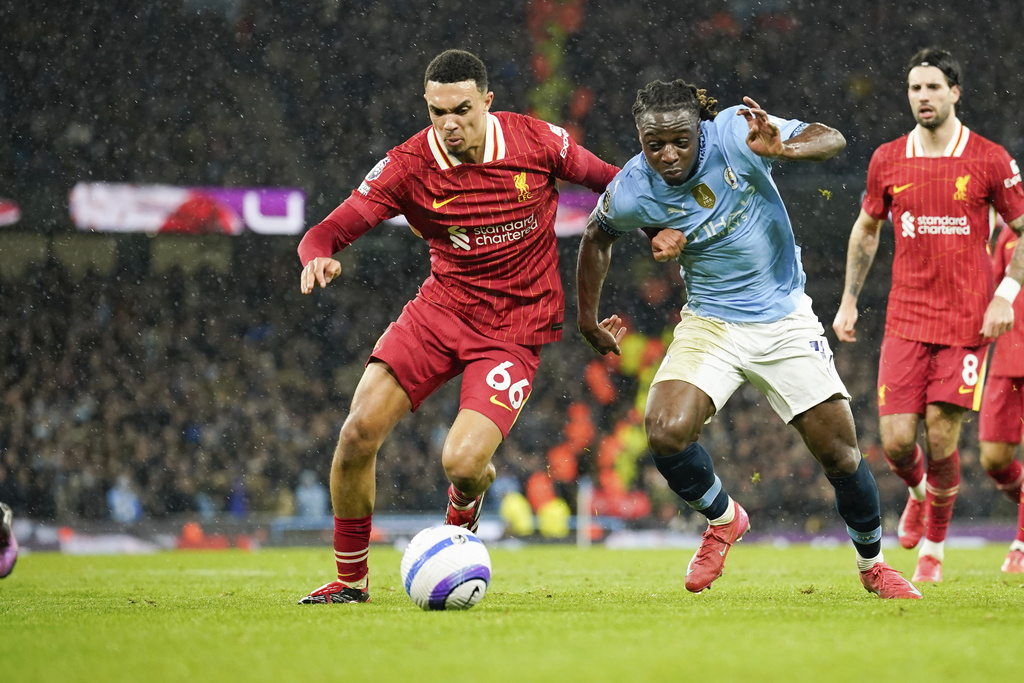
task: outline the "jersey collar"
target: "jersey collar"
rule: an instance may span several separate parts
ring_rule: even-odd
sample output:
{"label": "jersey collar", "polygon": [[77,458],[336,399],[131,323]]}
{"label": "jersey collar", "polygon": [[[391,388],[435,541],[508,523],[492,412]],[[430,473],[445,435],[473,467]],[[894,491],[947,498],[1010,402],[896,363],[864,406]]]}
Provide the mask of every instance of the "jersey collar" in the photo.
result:
{"label": "jersey collar", "polygon": [[[961,157],[970,136],[970,130],[960,122],[958,118],[954,118],[955,127],[953,134],[942,155],[944,157]],[[920,138],[920,127],[915,127],[908,136],[906,148],[906,158],[925,157]]]}
{"label": "jersey collar", "polygon": [[[504,159],[506,155],[506,143],[503,129],[497,116],[487,113],[487,119],[485,135],[485,149],[482,163],[486,163]],[[448,153],[443,143],[438,137],[434,127],[430,126],[426,132],[428,145],[435,161],[441,170],[446,170],[464,163]]]}

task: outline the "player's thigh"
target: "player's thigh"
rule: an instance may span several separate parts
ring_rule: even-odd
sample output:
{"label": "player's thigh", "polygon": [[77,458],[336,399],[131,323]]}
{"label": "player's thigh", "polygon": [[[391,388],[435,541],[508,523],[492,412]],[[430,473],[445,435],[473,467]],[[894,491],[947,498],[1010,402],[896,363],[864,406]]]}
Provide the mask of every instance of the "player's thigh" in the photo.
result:
{"label": "player's thigh", "polygon": [[420,299],[413,299],[405,308],[397,320],[389,326],[378,340],[372,352],[368,367],[376,360],[381,361],[391,368],[392,374],[408,396],[413,412],[417,409],[427,397],[462,371],[463,365],[453,349],[457,348],[459,341],[458,335],[465,323],[448,310]]}
{"label": "player's thigh", "polygon": [[493,419],[472,409],[463,408],[459,412],[446,438],[442,453],[442,465],[449,476],[460,476],[470,479],[475,479],[482,475],[489,464],[494,453],[503,440],[504,434]]}
{"label": "player's thigh", "polygon": [[878,409],[880,416],[903,414],[911,414],[924,415],[927,398],[927,391],[931,370],[932,345],[891,336],[883,338],[880,352],[877,388]]}
{"label": "player's thigh", "polygon": [[680,451],[699,438],[703,424],[712,418],[715,412],[711,398],[701,389],[687,382],[676,380],[665,380],[652,385],[648,394],[645,415],[645,429],[649,446],[655,455],[664,456]]}
{"label": "player's thigh", "polygon": [[746,359],[742,369],[743,375],[767,397],[774,411],[788,424],[796,417],[836,397],[850,399],[849,393],[834,367],[833,355],[820,322],[811,310],[809,298],[805,297],[799,309],[781,320],[771,323],[737,325],[736,330],[737,344]]}
{"label": "player's thigh", "polygon": [[532,391],[533,383],[540,360],[539,348],[496,341],[483,338],[470,348],[464,349],[460,354],[465,363],[460,400],[460,413],[469,410],[485,417],[496,425],[502,437],[506,437],[523,409]]}
{"label": "player's thigh", "polygon": [[979,425],[979,440],[985,442],[996,442],[1008,444],[1020,444],[1024,435],[1024,378],[993,377],[989,376],[986,380],[981,405]]}
{"label": "player's thigh", "polygon": [[988,345],[983,345],[978,347],[936,347],[931,358],[926,397],[927,404],[942,402],[966,409],[978,410],[982,397],[980,380],[984,375],[984,366]]}
{"label": "player's thigh", "polygon": [[[664,358],[652,381],[652,394],[659,384],[676,380],[696,387],[711,400],[712,408],[706,419],[721,409],[744,380],[739,368],[741,361],[730,338],[730,329],[727,324],[717,320],[700,317],[684,309]],[[647,413],[651,415],[651,398],[649,394]],[[672,403],[667,401],[666,405],[671,409]]]}
{"label": "player's thigh", "polygon": [[406,392],[397,379],[393,370],[384,362],[370,360],[354,392],[350,410],[342,431],[342,441],[372,446],[374,451],[402,417],[412,409],[412,404]]}

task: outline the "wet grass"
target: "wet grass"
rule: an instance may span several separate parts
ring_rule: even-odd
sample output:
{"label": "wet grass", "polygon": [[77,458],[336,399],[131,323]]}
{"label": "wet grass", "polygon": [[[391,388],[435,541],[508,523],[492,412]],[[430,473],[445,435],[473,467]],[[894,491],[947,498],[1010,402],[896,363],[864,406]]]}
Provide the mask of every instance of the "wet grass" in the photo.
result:
{"label": "wet grass", "polygon": [[[710,591],[692,596],[681,586],[688,550],[578,550],[560,546],[492,547],[493,580],[484,602],[468,612],[423,613],[410,602],[399,585],[399,552],[376,546],[371,553],[372,604],[298,607],[295,600],[330,578],[331,549],[267,549],[257,552],[169,552],[146,556],[72,556],[38,553],[22,557],[13,575],[0,583],[0,680],[7,681],[502,681],[908,681],[969,681],[1011,679],[1020,672],[1017,652],[1024,612],[1024,577],[1000,574],[1003,546],[947,551],[946,583],[923,587],[924,601],[881,601],[861,589],[850,550],[741,544],[730,555],[727,572]],[[885,551],[890,564],[911,573],[916,555],[898,548]]]}

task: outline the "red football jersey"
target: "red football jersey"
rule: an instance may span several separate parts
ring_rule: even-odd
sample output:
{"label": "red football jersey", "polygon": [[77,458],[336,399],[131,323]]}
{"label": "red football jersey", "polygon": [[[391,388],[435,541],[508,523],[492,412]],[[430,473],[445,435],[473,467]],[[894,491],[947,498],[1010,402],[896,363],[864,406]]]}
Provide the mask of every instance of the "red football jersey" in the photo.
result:
{"label": "red football jersey", "polygon": [[[453,310],[487,337],[527,345],[543,344],[560,339],[564,313],[564,296],[559,272],[554,223],[558,200],[556,178],[578,183],[589,177],[594,191],[602,191],[619,169],[583,152],[564,129],[524,115],[507,112],[489,113],[483,163],[463,163],[451,156],[430,126],[391,151],[374,167],[349,200],[371,225],[403,213],[414,231],[430,244],[431,272],[417,295]],[[608,167],[598,174],[587,166],[596,162]]]}
{"label": "red football jersey", "polygon": [[866,193],[862,205],[865,212],[876,219],[891,217],[895,235],[895,248],[885,334],[927,343],[970,347],[985,343],[980,333],[984,312],[993,295],[992,268],[987,246],[994,226],[991,206],[1008,222],[1024,214],[1024,198],[1018,166],[1004,148],[974,133],[957,121],[956,130],[942,157],[924,157],[916,130],[875,150],[869,166]]}
{"label": "red football jersey", "polygon": [[[998,337],[995,343],[988,374],[995,376],[1019,378],[1024,376],[1024,294],[1019,294],[1014,301],[1014,327],[1008,332]],[[1000,282],[1004,276],[1019,238],[1009,227],[1004,226],[999,236],[992,259],[996,283]]]}

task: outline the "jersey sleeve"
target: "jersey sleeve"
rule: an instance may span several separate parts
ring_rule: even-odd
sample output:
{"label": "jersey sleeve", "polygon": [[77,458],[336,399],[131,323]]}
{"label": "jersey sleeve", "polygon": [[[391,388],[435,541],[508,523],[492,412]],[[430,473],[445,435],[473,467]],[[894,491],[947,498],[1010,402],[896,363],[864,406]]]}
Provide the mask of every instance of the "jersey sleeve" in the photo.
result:
{"label": "jersey sleeve", "polygon": [[559,179],[585,186],[596,192],[603,191],[619,169],[601,160],[578,144],[564,128],[532,117],[523,117],[528,121],[543,145],[551,164],[552,174]]}
{"label": "jersey sleeve", "polygon": [[1024,188],[1021,183],[1022,178],[1018,164],[1002,146],[996,146],[994,152],[988,156],[988,173],[990,180],[991,201],[996,210],[1006,222],[1010,222],[1024,214]]}
{"label": "jersey sleeve", "polygon": [[639,208],[634,199],[635,193],[629,190],[628,177],[624,171],[620,171],[600,196],[596,210],[596,220],[599,226],[608,233],[617,237],[647,226],[639,217]]}
{"label": "jersey sleeve", "polygon": [[369,222],[374,224],[389,219],[402,213],[399,199],[402,195],[407,172],[400,155],[392,150],[373,167],[360,184],[352,193],[350,200],[362,216]]}
{"label": "jersey sleeve", "polygon": [[878,148],[873,154],[869,163],[866,188],[861,207],[865,213],[877,220],[886,218],[890,210],[891,197],[886,192],[882,175],[882,170],[884,163],[882,148]]}

